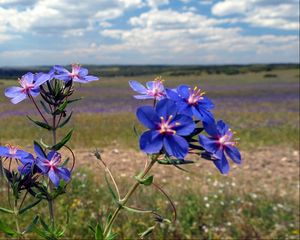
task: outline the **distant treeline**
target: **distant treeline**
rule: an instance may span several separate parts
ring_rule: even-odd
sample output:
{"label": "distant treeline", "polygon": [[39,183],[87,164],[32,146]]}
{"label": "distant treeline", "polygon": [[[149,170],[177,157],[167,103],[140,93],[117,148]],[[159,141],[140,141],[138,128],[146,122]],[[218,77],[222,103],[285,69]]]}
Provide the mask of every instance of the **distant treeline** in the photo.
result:
{"label": "distant treeline", "polygon": [[[250,72],[269,72],[273,70],[284,69],[299,69],[299,64],[253,64],[249,65],[186,65],[182,66],[172,65],[112,65],[108,66],[94,65],[83,65],[88,68],[90,73],[94,75],[109,77],[122,76],[131,76],[150,75],[154,74],[156,75],[173,76],[196,75],[201,75],[202,73],[213,74],[223,74],[232,75],[245,73]],[[0,79],[15,79],[21,76],[27,72],[40,72],[38,71],[46,72],[50,70],[50,66],[44,66],[40,67],[6,67],[0,68]]]}

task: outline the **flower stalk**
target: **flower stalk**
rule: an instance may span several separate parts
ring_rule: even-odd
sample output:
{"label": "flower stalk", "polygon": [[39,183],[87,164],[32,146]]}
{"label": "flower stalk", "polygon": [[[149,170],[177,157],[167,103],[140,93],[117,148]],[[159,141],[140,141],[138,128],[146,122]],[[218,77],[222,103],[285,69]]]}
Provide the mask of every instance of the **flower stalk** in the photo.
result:
{"label": "flower stalk", "polygon": [[[111,229],[114,222],[118,216],[123,207],[124,207],[130,198],[136,190],[140,184],[139,182],[136,182],[129,190],[125,195],[125,197],[120,201],[118,206],[115,210],[113,214],[105,228],[104,233],[104,238],[106,238]],[[151,161],[149,164],[143,171],[140,176],[142,178],[144,178],[149,172],[157,160],[159,155],[154,155],[151,157]]]}

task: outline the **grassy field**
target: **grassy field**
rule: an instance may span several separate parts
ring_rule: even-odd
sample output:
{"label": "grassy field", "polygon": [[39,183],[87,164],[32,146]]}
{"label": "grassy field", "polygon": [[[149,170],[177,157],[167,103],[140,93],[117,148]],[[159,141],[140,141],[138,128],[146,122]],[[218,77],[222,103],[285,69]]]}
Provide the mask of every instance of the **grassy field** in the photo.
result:
{"label": "grassy field", "polygon": [[[222,239],[226,238],[243,239],[299,239],[299,233],[299,69],[281,69],[273,71],[233,75],[200,73],[201,75],[167,76],[165,82],[166,86],[173,87],[181,83],[200,86],[216,104],[215,117],[227,121],[238,133],[240,148],[244,157],[242,168],[233,168],[229,176],[221,176],[210,162],[199,159],[196,165],[188,168],[193,174],[186,174],[174,168],[170,169],[159,165],[153,170],[155,181],[167,191],[175,202],[178,212],[178,220],[172,226],[161,225],[150,238],[157,239]],[[60,198],[56,211],[61,225],[68,210],[73,220],[69,223],[66,236],[79,239],[92,237],[92,233],[88,230],[88,224],[95,223],[97,219],[102,219],[104,214],[113,209],[103,176],[103,170],[96,165],[92,152],[97,148],[103,150],[103,158],[112,168],[124,193],[128,188],[128,184],[134,183],[132,178],[142,167],[145,156],[138,152],[138,140],[133,132],[133,124],[142,130],[134,115],[137,106],[148,103],[132,99],[133,93],[127,83],[130,77],[103,77],[100,81],[86,85],[78,86],[76,95],[85,97],[82,101],[73,105],[74,117],[69,127],[73,127],[75,132],[70,144],[75,150],[78,161],[68,193]],[[26,118],[27,114],[36,116],[34,109],[26,102],[14,106],[1,94],[0,99],[0,144],[12,143],[30,150],[33,139],[42,139],[47,143],[50,134],[46,131],[37,130]],[[149,216],[137,216],[130,213],[122,214],[115,229],[119,234],[119,238],[137,238],[137,232],[142,232],[153,219]],[[163,197],[153,189],[146,187],[137,194],[130,204],[146,208],[157,208],[168,217],[172,218],[170,207]],[[16,84],[15,80],[0,80],[0,92],[8,86]],[[1,188],[0,206],[6,205],[5,188]],[[155,77],[148,75],[133,78],[143,83]],[[43,216],[47,216],[46,206],[41,204],[36,209]],[[23,218],[28,222],[32,215],[28,215]],[[67,130],[58,133],[62,138]],[[1,213],[1,219],[10,219]]]}

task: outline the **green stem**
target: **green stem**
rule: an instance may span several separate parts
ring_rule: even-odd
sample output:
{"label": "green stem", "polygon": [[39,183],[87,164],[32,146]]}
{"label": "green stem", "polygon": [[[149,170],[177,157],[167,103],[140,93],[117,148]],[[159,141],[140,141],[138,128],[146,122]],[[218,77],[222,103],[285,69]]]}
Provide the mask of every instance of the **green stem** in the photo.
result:
{"label": "green stem", "polygon": [[15,221],[17,230],[17,233],[21,233],[19,225],[18,216],[19,216],[19,212],[17,204],[17,199],[15,199],[14,204]]}
{"label": "green stem", "polygon": [[[122,209],[126,204],[132,195],[136,190],[140,184],[139,182],[136,182],[130,189],[122,200],[121,200],[119,205],[115,210],[113,214],[105,228],[103,236],[106,238],[115,220],[119,214]],[[144,178],[148,173],[151,169],[157,160],[158,156],[156,156],[152,158],[150,163],[144,170],[140,176],[142,178]]]}

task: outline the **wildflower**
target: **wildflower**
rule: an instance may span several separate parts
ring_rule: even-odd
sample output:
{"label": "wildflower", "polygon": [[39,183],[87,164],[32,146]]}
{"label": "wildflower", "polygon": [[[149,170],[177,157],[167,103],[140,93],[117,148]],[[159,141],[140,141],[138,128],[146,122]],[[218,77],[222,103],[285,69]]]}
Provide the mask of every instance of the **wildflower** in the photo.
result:
{"label": "wildflower", "polygon": [[88,75],[88,71],[86,68],[82,68],[80,65],[74,64],[72,66],[72,71],[70,72],[66,69],[61,66],[57,65],[56,64],[53,68],[56,72],[57,73],[54,77],[60,80],[62,80],[66,82],[72,81],[82,83],[87,83],[93,81],[99,80],[99,78],[95,76]]}
{"label": "wildflower", "polygon": [[162,82],[164,81],[160,78],[156,78],[154,81],[150,81],[146,83],[146,87],[145,87],[140,83],[136,81],[133,80],[129,81],[129,84],[132,89],[140,94],[142,95],[135,95],[134,97],[137,99],[153,99],[160,100],[166,97],[165,89]]}
{"label": "wildflower", "polygon": [[61,162],[61,156],[62,155],[57,152],[53,151],[49,152],[47,156],[45,154],[40,147],[36,144],[34,146],[35,151],[37,155],[37,166],[39,167],[43,174],[48,175],[48,176],[51,181],[56,187],[58,186],[61,179],[66,180],[64,181],[69,181],[71,177],[71,175],[70,171],[66,168],[59,166]]}
{"label": "wildflower", "polygon": [[232,138],[234,134],[227,124],[221,120],[214,124],[208,124],[204,123],[204,129],[211,137],[206,136],[201,134],[199,136],[199,142],[207,152],[211,153],[213,157],[213,162],[223,175],[229,172],[229,164],[225,155],[225,152],[228,157],[232,159],[235,163],[240,164],[241,162],[241,156],[239,150],[235,146],[237,143],[235,139]]}
{"label": "wildflower", "polygon": [[169,155],[182,159],[188,152],[189,146],[187,142],[182,136],[186,136],[190,134],[194,129],[195,125],[191,117],[181,114],[177,114],[177,107],[173,100],[168,99],[164,99],[159,101],[155,108],[149,106],[145,106],[141,107],[137,110],[137,117],[142,124],[146,127],[150,129],[142,134],[140,138],[140,146],[141,150],[145,152],[151,154],[158,153],[164,148]]}
{"label": "wildflower", "polygon": [[6,146],[0,146],[0,157],[4,157],[18,159],[25,158],[31,155],[27,152],[19,149],[15,146],[9,144]]}
{"label": "wildflower", "polygon": [[210,123],[214,123],[214,118],[212,113],[209,110],[214,108],[214,104],[211,101],[211,100],[204,96],[205,92],[202,92],[198,87],[194,87],[193,90],[190,86],[186,85],[179,85],[176,90],[166,89],[166,90],[168,97],[176,102],[179,108],[179,112],[183,114],[185,114],[189,116],[194,116],[198,119],[204,122]]}
{"label": "wildflower", "polygon": [[18,166],[18,170],[22,175],[33,174],[37,172],[40,172],[39,168],[36,167],[36,160],[33,156],[32,154],[31,154],[24,158],[21,158],[20,161],[22,165]]}
{"label": "wildflower", "polygon": [[40,73],[36,74],[32,74],[31,72],[26,73],[28,74],[23,75],[19,81],[21,87],[17,87],[15,86],[5,89],[5,96],[9,98],[11,98],[11,103],[16,104],[22,101],[28,97],[29,95],[33,97],[39,96],[38,95],[40,91],[39,86],[46,82],[46,81],[50,80],[51,76],[48,74]]}

